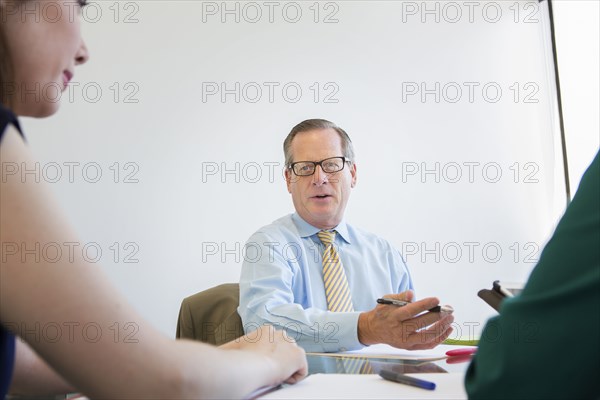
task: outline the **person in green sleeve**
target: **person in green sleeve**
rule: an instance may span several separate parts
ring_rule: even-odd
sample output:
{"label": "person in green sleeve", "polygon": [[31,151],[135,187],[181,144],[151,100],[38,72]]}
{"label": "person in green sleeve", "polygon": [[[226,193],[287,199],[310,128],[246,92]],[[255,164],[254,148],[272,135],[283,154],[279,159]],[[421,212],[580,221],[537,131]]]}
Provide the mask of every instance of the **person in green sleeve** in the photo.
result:
{"label": "person in green sleeve", "polygon": [[482,334],[478,351],[468,369],[465,384],[469,399],[526,399],[543,398],[600,399],[600,299],[600,158],[599,152],[582,178],[578,191],[559,223],[552,237],[546,246],[523,291],[519,296],[504,300],[500,310],[500,315],[489,320]]}

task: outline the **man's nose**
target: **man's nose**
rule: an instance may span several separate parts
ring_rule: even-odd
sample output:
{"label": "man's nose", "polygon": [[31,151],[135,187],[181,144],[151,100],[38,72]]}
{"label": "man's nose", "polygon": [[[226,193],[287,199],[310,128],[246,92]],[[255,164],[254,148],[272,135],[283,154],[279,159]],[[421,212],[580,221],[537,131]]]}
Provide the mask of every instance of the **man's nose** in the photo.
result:
{"label": "man's nose", "polygon": [[320,185],[326,183],[328,180],[328,176],[322,169],[320,165],[315,166],[315,171],[313,175],[313,184],[314,184]]}

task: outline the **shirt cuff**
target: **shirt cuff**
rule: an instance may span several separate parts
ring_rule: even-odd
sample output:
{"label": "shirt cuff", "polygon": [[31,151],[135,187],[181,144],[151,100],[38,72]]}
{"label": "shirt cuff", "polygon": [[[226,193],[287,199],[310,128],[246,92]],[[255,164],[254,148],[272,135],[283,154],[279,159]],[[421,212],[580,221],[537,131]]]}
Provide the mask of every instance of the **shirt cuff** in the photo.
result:
{"label": "shirt cuff", "polygon": [[326,321],[322,327],[320,327],[319,332],[322,336],[313,346],[305,343],[305,350],[308,352],[341,352],[361,349],[365,346],[358,341],[358,321],[360,312],[329,312],[327,316]]}

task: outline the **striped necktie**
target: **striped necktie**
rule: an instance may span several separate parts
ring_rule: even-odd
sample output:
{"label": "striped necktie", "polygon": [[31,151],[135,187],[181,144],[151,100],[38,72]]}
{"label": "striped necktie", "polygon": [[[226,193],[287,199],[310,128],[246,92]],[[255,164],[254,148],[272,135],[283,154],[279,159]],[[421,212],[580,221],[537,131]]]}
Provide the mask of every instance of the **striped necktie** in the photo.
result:
{"label": "striped necktie", "polygon": [[373,374],[374,372],[373,368],[368,358],[364,357],[337,357],[336,364],[336,373],[355,374]]}
{"label": "striped necktie", "polygon": [[317,235],[325,247],[323,255],[323,277],[327,302],[328,306],[328,310],[335,312],[354,312],[347,278],[338,253],[333,245],[336,233],[335,231],[319,231]]}
{"label": "striped necktie", "polygon": [[[334,247],[335,231],[319,231],[317,235],[325,247],[323,255],[323,277],[327,302],[328,306],[328,310],[335,312],[354,312],[347,278],[338,253]],[[372,374],[373,370],[369,361],[364,358],[348,358],[342,357],[336,359],[337,371],[349,374]]]}

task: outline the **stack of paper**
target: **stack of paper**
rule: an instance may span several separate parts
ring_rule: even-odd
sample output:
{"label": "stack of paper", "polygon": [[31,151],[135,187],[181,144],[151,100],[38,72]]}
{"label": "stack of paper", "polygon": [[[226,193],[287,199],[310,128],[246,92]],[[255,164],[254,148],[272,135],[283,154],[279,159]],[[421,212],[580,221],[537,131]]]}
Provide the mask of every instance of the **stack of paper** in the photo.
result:
{"label": "stack of paper", "polygon": [[[386,358],[389,359],[415,360],[426,361],[437,360],[446,358],[446,352],[457,348],[457,346],[445,345],[441,345],[429,350],[418,350],[414,351],[396,348],[385,344],[378,344],[366,347],[360,350],[334,353],[307,353],[309,354],[336,357]],[[459,348],[468,347],[473,347],[471,346],[462,346]]]}

